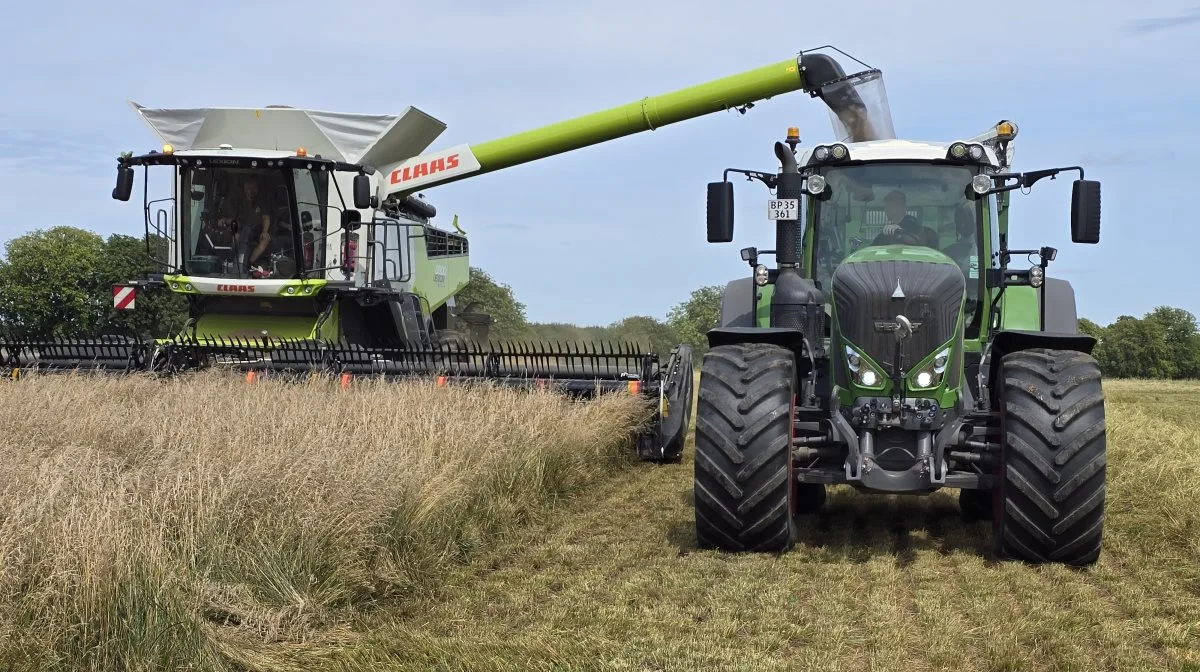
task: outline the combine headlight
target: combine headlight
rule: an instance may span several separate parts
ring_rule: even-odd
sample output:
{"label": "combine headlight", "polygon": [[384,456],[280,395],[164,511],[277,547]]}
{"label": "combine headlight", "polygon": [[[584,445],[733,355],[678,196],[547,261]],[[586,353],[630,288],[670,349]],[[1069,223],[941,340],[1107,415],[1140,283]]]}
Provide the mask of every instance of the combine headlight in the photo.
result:
{"label": "combine headlight", "polygon": [[760,264],[755,267],[754,274],[754,281],[757,286],[763,286],[767,284],[769,277],[769,271],[767,266]]}
{"label": "combine headlight", "polygon": [[942,382],[947,366],[950,354],[950,349],[946,348],[936,354],[933,360],[919,370],[913,375],[911,384],[916,389],[927,389],[934,388]]}
{"label": "combine headlight", "polygon": [[811,175],[806,178],[806,189],[808,193],[815,196],[824,193],[826,186],[826,179],[821,175]]}

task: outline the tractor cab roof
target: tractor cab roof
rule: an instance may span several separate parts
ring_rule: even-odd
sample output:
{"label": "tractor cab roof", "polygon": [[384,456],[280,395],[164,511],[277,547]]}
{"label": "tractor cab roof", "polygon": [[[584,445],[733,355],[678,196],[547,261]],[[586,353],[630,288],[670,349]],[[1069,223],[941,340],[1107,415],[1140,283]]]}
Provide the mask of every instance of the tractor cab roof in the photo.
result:
{"label": "tractor cab roof", "polygon": [[[848,161],[900,161],[907,160],[922,161],[943,160],[948,158],[951,146],[958,142],[966,144],[982,144],[970,142],[966,140],[958,141],[940,142],[888,139],[850,143],[823,143],[806,149],[799,153],[797,160],[800,166],[808,165],[815,152],[823,146],[827,150],[836,144],[842,144],[848,151]],[[994,147],[984,144],[982,162],[994,167],[999,165]],[[813,164],[820,165],[820,161],[812,161]]]}

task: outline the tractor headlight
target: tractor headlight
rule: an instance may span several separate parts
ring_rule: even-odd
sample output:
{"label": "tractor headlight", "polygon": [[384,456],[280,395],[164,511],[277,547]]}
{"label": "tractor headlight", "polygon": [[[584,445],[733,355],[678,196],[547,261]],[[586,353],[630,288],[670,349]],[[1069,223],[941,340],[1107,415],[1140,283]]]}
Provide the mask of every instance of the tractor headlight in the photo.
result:
{"label": "tractor headlight", "polygon": [[986,174],[978,174],[973,177],[971,181],[971,187],[976,194],[982,195],[988,192],[992,187],[992,178]]}
{"label": "tractor headlight", "polygon": [[1030,285],[1035,288],[1041,287],[1044,281],[1044,270],[1039,266],[1033,266],[1029,272],[1029,277]]}
{"label": "tractor headlight", "polygon": [[808,193],[815,196],[823,193],[826,187],[826,179],[821,175],[809,175],[806,180],[806,189]]}
{"label": "tractor headlight", "polygon": [[755,267],[754,276],[754,281],[757,286],[763,286],[767,284],[769,277],[769,271],[767,266],[760,264]]}
{"label": "tractor headlight", "polygon": [[927,389],[934,388],[942,382],[948,364],[950,353],[950,348],[946,348],[941,351],[927,364],[916,372],[912,377],[912,386],[916,389]]}
{"label": "tractor headlight", "polygon": [[847,367],[850,370],[852,379],[858,384],[865,387],[877,387],[881,385],[883,378],[882,374],[862,358],[860,354],[849,346],[845,346],[845,354]]}

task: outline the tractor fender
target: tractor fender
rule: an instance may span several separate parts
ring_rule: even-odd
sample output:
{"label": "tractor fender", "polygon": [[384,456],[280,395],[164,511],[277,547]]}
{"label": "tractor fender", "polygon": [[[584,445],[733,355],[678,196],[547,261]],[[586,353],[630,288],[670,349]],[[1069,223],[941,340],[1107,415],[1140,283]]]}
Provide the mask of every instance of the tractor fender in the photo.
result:
{"label": "tractor fender", "polygon": [[1078,333],[1078,323],[1077,308],[1074,290],[1069,281],[1057,278],[1046,277],[1044,286],[1046,311],[1045,318],[1045,328],[1047,332],[1064,333]]}
{"label": "tractor fender", "polygon": [[1097,340],[1088,334],[1080,333],[1076,328],[1068,332],[1056,331],[1004,330],[995,332],[988,347],[984,364],[987,377],[982,386],[992,391],[992,399],[995,400],[996,378],[1000,363],[1005,356],[1014,352],[1039,348],[1076,351],[1091,355]]}
{"label": "tractor fender", "polygon": [[724,345],[730,345],[746,343],[760,343],[776,345],[793,350],[799,356],[804,347],[804,333],[798,329],[773,327],[769,328],[753,327],[719,327],[710,330],[705,334],[710,348],[714,348]]}
{"label": "tractor fender", "polygon": [[752,277],[734,279],[725,286],[721,301],[719,319],[720,327],[755,327],[755,292]]}

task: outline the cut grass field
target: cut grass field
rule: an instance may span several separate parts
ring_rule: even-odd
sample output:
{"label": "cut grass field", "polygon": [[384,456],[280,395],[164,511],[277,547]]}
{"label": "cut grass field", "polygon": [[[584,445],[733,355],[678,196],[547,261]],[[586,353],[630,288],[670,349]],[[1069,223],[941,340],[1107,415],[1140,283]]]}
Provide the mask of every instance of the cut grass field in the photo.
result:
{"label": "cut grass field", "polygon": [[[783,555],[738,556],[697,550],[691,504],[691,454],[680,465],[632,465],[613,436],[638,410],[624,398],[594,408],[499,393],[479,400],[457,391],[428,387],[344,392],[301,388],[272,396],[217,381],[165,389],[142,381],[93,384],[39,380],[4,386],[3,516],[0,532],[0,669],[291,669],[918,670],[1200,670],[1200,423],[1190,409],[1200,407],[1200,383],[1107,381],[1109,460],[1108,514],[1103,556],[1091,570],[995,561],[987,523],[962,523],[953,491],[922,498],[869,496],[836,489],[822,514],[803,522],[797,550]],[[300,410],[317,400],[334,405],[319,413]]]}

